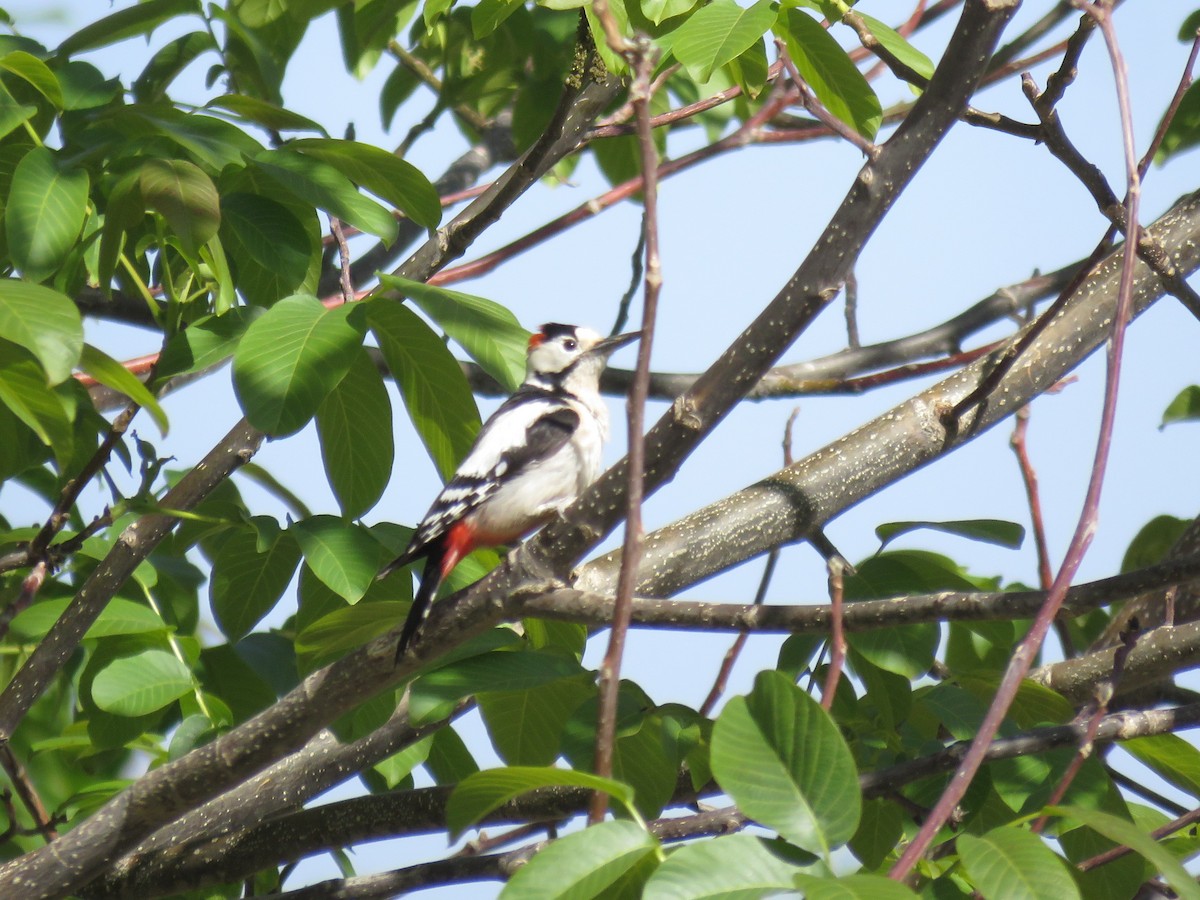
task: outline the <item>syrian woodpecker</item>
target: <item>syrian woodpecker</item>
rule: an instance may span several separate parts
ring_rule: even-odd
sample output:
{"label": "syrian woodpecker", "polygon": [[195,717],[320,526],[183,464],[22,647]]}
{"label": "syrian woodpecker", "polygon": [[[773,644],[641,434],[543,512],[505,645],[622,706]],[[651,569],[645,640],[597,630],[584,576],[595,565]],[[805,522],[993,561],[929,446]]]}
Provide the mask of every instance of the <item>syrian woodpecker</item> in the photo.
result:
{"label": "syrian woodpecker", "polygon": [[427,563],[399,640],[397,661],[412,643],[427,616],[438,587],[460,561],[476,548],[506,545],[523,538],[566,508],[600,474],[603,442],[608,438],[608,414],[599,391],[599,380],[611,353],[641,336],[636,332],[605,338],[587,328],[549,322],[529,338],[525,381],[485,423],[465,459],[430,507],[404,552],[380,572],[379,579],[423,557]]}

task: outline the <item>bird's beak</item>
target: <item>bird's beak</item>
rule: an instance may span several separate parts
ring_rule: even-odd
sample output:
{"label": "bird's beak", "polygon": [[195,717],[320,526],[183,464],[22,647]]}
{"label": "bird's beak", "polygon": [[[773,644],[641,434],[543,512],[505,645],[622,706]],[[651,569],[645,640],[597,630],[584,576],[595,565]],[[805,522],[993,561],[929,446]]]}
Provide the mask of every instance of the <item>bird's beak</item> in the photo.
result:
{"label": "bird's beak", "polygon": [[640,331],[636,331],[613,336],[602,340],[595,345],[590,349],[589,353],[600,355],[606,357],[610,355],[618,349],[638,339],[642,336]]}

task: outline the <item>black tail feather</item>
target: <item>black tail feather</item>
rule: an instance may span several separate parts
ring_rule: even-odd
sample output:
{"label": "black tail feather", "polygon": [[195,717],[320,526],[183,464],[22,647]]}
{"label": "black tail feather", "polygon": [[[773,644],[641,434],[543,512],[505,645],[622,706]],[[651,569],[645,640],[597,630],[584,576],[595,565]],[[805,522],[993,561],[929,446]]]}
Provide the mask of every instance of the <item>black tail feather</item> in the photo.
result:
{"label": "black tail feather", "polygon": [[432,602],[442,581],[441,568],[442,554],[434,552],[427,557],[420,584],[415,595],[398,642],[395,660],[397,664],[416,639],[431,609]]}

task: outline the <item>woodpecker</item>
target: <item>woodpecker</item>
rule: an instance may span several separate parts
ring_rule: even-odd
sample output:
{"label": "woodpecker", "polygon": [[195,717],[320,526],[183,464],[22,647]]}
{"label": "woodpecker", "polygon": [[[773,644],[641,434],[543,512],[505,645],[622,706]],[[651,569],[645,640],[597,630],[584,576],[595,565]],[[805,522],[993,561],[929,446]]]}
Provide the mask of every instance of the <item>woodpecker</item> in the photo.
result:
{"label": "woodpecker", "polygon": [[639,331],[605,338],[588,328],[548,322],[529,338],[525,381],[484,424],[464,460],[430,507],[403,553],[380,572],[379,579],[423,557],[426,561],[421,580],[398,642],[397,662],[416,637],[440,585],[463,557],[477,548],[508,545],[528,535],[570,505],[601,472],[602,446],[609,433],[608,413],[599,391],[599,380],[611,353],[640,337]]}

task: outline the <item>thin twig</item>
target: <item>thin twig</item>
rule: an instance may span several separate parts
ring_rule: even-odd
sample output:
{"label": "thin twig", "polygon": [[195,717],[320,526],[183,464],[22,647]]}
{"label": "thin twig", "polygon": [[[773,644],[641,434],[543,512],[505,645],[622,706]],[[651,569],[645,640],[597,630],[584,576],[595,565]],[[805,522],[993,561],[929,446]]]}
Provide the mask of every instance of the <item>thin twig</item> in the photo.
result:
{"label": "thin twig", "polygon": [[58,837],[53,817],[47,811],[33,783],[24,767],[14,754],[10,743],[4,742],[0,747],[0,763],[8,777],[15,791],[33,820],[37,831],[48,843]]}
{"label": "thin twig", "polygon": [[355,292],[352,281],[350,263],[350,256],[346,237],[340,219],[330,214],[329,219],[331,233],[336,243],[340,267],[340,281],[343,302],[348,304],[354,302]]}
{"label": "thin twig", "polygon": [[843,626],[843,597],[845,561],[839,554],[827,558],[828,582],[831,603],[830,660],[822,690],[821,707],[827,711],[831,709],[844,664],[846,653],[846,644]]}
{"label": "thin twig", "polygon": [[644,269],[643,260],[646,238],[645,214],[643,213],[642,222],[639,231],[638,240],[631,258],[631,272],[630,283],[619,304],[616,319],[610,334],[617,335],[623,331],[627,323],[630,307],[639,287],[642,282]]}
{"label": "thin twig", "polygon": [[[1149,836],[1156,841],[1160,840],[1185,828],[1192,824],[1200,821],[1200,807],[1186,813],[1150,832]],[[1122,857],[1133,851],[1128,846],[1116,846],[1095,856],[1077,863],[1076,868],[1083,873],[1099,867]]]}
{"label": "thin twig", "polygon": [[[640,36],[636,43],[636,76],[631,91],[639,133],[643,182],[645,261],[643,316],[635,378],[628,402],[628,430],[629,434],[627,503],[622,562],[618,579],[616,602],[608,650],[600,666],[599,703],[594,770],[601,777],[611,777],[619,691],[620,672],[643,538],[641,510],[644,466],[644,418],[658,299],[662,281],[659,251],[657,207],[658,158],[650,123],[650,82],[657,56],[649,39]],[[596,791],[589,810],[588,822],[594,825],[602,820],[607,808],[608,795]]]}
{"label": "thin twig", "polygon": [[[970,749],[925,822],[888,874],[893,880],[904,880],[931,844],[964,795],[986,755],[987,748],[1002,723],[1015,696],[1065,598],[1069,586],[1094,536],[1097,512],[1112,438],[1126,324],[1132,312],[1132,291],[1137,241],[1131,237],[1126,243],[1117,306],[1107,347],[1107,372],[1103,407],[1091,477],[1076,529],[1047,600],[1024,639],[1018,644],[978,733]],[[1095,16],[1105,38],[1116,81],[1127,177],[1126,220],[1135,236],[1141,185],[1134,148],[1126,69],[1106,7],[1086,6],[1085,10]]]}

